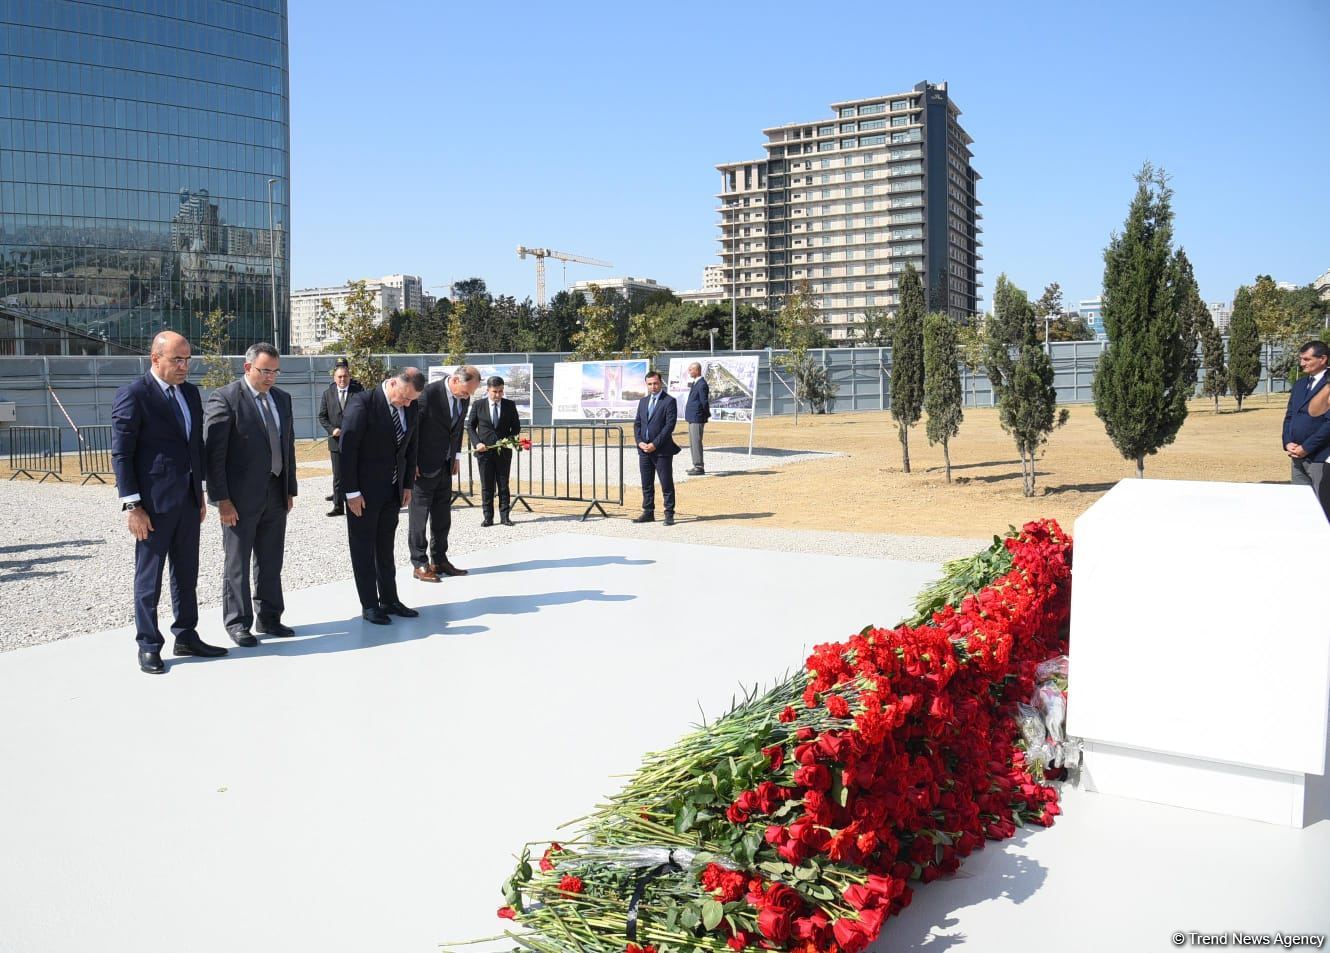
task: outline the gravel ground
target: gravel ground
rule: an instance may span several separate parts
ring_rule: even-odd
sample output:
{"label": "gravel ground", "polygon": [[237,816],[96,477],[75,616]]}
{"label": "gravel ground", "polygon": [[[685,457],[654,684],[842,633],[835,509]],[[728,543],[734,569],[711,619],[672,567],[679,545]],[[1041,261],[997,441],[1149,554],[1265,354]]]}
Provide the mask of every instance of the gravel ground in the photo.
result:
{"label": "gravel ground", "polygon": [[[0,512],[7,515],[0,541],[0,652],[132,623],[133,540],[127,532],[113,487],[0,481]],[[772,529],[747,526],[732,518],[689,516],[686,489],[681,486],[677,526],[667,529],[659,524],[635,525],[630,522],[640,498],[635,480],[630,480],[624,510],[611,509],[612,519],[593,517],[582,523],[576,516],[514,511],[515,527],[481,528],[479,506],[455,508],[449,555],[463,567],[469,553],[554,532],[578,532],[610,537],[634,537],[700,544],[890,559],[939,561],[974,552],[988,540]],[[283,580],[288,591],[351,576],[343,520],[325,517],[332,476],[301,478],[302,494],[290,516]],[[825,455],[781,452],[745,453],[707,450],[708,477],[686,478],[687,452],[676,459],[677,481],[722,478],[726,473],[765,468]],[[202,614],[218,612],[222,561],[220,529],[214,510],[210,510],[202,531],[199,600]],[[409,565],[405,512],[399,526],[396,552],[399,565]],[[163,591],[162,627],[169,625],[169,596]]]}

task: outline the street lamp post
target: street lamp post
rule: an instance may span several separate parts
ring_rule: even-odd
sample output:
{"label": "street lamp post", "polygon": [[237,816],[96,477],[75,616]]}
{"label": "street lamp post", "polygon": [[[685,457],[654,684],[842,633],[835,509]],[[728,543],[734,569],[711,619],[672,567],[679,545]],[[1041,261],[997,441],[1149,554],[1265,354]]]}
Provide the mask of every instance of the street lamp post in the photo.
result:
{"label": "street lamp post", "polygon": [[731,279],[732,321],[732,351],[737,352],[737,265],[738,231],[737,226],[738,216],[737,211],[733,215],[731,245]]}
{"label": "street lamp post", "polygon": [[1051,358],[1050,331],[1050,321],[1051,315],[1046,314],[1044,319],[1045,325],[1045,348],[1046,352]]}
{"label": "street lamp post", "polygon": [[274,220],[273,209],[273,188],[277,180],[273,178],[268,178],[269,233],[271,286],[272,300],[272,321],[274,341],[274,346],[280,351],[282,347],[281,336],[278,317]]}

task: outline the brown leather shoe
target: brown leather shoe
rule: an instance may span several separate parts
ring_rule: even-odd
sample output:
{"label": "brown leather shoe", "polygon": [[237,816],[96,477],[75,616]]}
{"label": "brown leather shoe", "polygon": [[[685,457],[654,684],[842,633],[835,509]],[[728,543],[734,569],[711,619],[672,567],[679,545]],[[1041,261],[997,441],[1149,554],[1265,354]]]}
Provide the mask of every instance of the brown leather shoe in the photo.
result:
{"label": "brown leather shoe", "polygon": [[413,571],[413,578],[420,581],[429,582],[438,582],[441,580],[432,567],[428,566],[416,566]]}
{"label": "brown leather shoe", "polygon": [[455,566],[448,561],[443,562],[445,563],[432,565],[431,568],[436,574],[452,576],[463,576],[468,574],[468,570],[459,568]]}

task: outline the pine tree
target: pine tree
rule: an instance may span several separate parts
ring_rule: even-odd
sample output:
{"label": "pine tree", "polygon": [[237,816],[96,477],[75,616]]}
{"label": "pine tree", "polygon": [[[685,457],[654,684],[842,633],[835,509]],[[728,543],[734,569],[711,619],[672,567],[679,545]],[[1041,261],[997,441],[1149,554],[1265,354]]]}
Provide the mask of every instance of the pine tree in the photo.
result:
{"label": "pine tree", "polygon": [[926,317],[924,327],[924,409],[927,413],[926,432],[930,445],[940,443],[943,449],[946,481],[952,483],[949,440],[957,435],[963,416],[957,333],[956,326],[946,314],[932,313]]}
{"label": "pine tree", "polygon": [[1144,477],[1144,458],[1173,442],[1187,415],[1186,401],[1192,388],[1188,380],[1188,369],[1194,347],[1188,348],[1178,312],[1177,262],[1173,261],[1171,192],[1164,172],[1146,163],[1136,177],[1137,188],[1121,235],[1114,235],[1105,251],[1103,314],[1109,340],[1093,381],[1096,412],[1105,425],[1109,437],[1124,458],[1135,461],[1137,478]]}
{"label": "pine tree", "polygon": [[1203,394],[1214,399],[1215,413],[1219,413],[1219,398],[1228,392],[1228,375],[1225,363],[1224,343],[1222,335],[1214,323],[1208,309],[1204,309],[1201,316],[1200,332],[1205,373],[1202,390]]}
{"label": "pine tree", "polygon": [[466,304],[461,300],[455,300],[451,307],[446,336],[449,365],[460,366],[466,363],[467,358],[465,336],[465,324]]}
{"label": "pine tree", "polygon": [[982,342],[984,350],[983,363],[993,389],[995,401],[1000,400],[1001,393],[1011,372],[1017,351],[1033,336],[1034,314],[1026,294],[1009,281],[1005,273],[999,275],[994,295],[994,310],[992,316],[985,322]]}
{"label": "pine tree", "polygon": [[1261,342],[1251,298],[1251,291],[1246,285],[1238,289],[1235,295],[1229,330],[1228,355],[1228,390],[1236,398],[1238,412],[1242,410],[1243,400],[1253,392],[1259,382],[1261,367]]}
{"label": "pine tree", "polygon": [[1212,323],[1208,309],[1202,300],[1192,265],[1183,249],[1179,248],[1173,257],[1173,281],[1177,299],[1176,304],[1182,336],[1186,351],[1185,379],[1188,386],[1188,395],[1194,394],[1201,364],[1199,350],[1203,342],[1203,334],[1207,325]]}
{"label": "pine tree", "polygon": [[1056,392],[1052,363],[1044,348],[1032,336],[1021,346],[1011,367],[999,404],[999,418],[1002,426],[1014,437],[1021,460],[1024,496],[1034,496],[1036,479],[1035,464],[1036,453],[1047,440],[1053,429],[1065,425],[1070,413],[1065,407],[1058,413],[1056,406]]}
{"label": "pine tree", "polygon": [[925,296],[918,274],[912,266],[908,264],[900,282],[900,304],[892,327],[891,392],[890,411],[897,424],[901,446],[904,473],[911,473],[908,442],[909,428],[920,420],[924,398],[924,332]]}
{"label": "pine tree", "polygon": [[368,389],[380,383],[388,376],[388,368],[383,360],[374,356],[374,350],[382,345],[381,313],[375,303],[373,292],[369,291],[364,280],[350,283],[350,290],[345,300],[345,309],[339,313],[333,311],[330,301],[324,300],[321,306],[339,340],[341,350],[348,358],[351,375]]}

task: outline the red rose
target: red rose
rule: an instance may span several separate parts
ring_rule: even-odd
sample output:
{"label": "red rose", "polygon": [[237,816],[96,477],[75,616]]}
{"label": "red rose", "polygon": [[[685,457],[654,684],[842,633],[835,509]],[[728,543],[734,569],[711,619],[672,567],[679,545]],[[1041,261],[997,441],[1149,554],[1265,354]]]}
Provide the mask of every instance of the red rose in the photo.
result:
{"label": "red rose", "polygon": [[800,895],[794,890],[782,884],[773,884],[765,895],[765,905],[770,908],[789,913],[799,913],[803,908],[804,904]]}
{"label": "red rose", "polygon": [[498,909],[497,914],[500,918],[512,920],[516,918],[516,912],[512,906],[505,906]]}
{"label": "red rose", "polygon": [[747,946],[747,936],[743,931],[738,931],[727,939],[726,943],[729,948],[736,951],[743,951]]}
{"label": "red rose", "polygon": [[779,944],[785,943],[790,938],[792,923],[792,917],[790,912],[769,906],[759,913],[758,922],[759,932],[768,939]]}
{"label": "red rose", "polygon": [[566,875],[561,878],[559,885],[559,890],[572,894],[582,894],[584,887],[584,882],[579,878],[573,875]]}
{"label": "red rose", "polygon": [[825,791],[831,787],[831,777],[830,772],[824,765],[816,764],[806,764],[794,773],[794,783],[812,790]]}
{"label": "red rose", "polygon": [[763,755],[769,759],[771,769],[778,772],[784,764],[784,748],[780,745],[773,745],[762,749]]}
{"label": "red rose", "polygon": [[845,953],[858,953],[865,948],[872,939],[863,930],[859,922],[840,917],[833,925],[833,935],[836,942]]}

